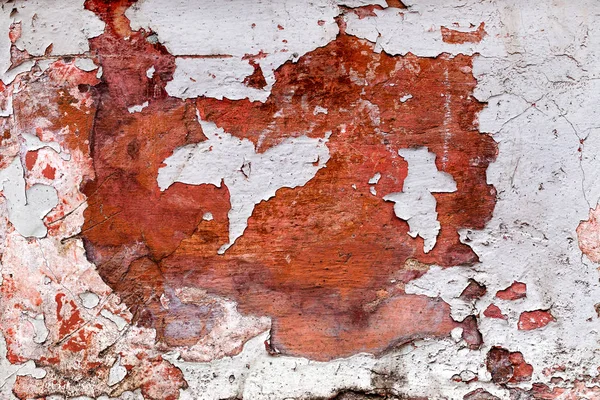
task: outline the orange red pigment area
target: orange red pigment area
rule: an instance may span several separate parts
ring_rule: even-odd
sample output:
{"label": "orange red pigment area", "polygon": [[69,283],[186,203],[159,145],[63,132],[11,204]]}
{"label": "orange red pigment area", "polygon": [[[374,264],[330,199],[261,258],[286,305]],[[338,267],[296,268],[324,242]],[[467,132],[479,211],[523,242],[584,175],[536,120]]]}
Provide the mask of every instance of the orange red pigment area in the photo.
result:
{"label": "orange red pigment area", "polygon": [[[170,346],[191,345],[210,332],[212,323],[220,314],[188,304],[164,309],[158,299],[163,294],[177,304],[174,288],[196,286],[237,301],[240,312],[273,317],[272,346],[286,353],[326,360],[363,351],[380,352],[393,345],[419,337],[447,335],[458,324],[450,318],[448,305],[440,300],[405,294],[403,285],[427,271],[422,263],[449,266],[477,262],[476,254],[458,240],[458,228],[483,228],[495,205],[494,189],[486,184],[485,171],[497,152],[493,139],[476,131],[475,119],[482,106],[471,95],[476,82],[471,73],[471,58],[465,56],[432,58],[396,57],[374,52],[373,44],[346,35],[276,70],[276,82],[267,103],[206,99],[184,101],[167,96],[164,88],[175,70],[174,58],[161,46],[149,43],[146,32],[125,32],[117,10],[97,10],[109,25],[103,35],[90,41],[92,50],[98,54],[103,66],[103,83],[96,88],[99,99],[91,146],[96,176],[83,190],[89,198],[83,231],[88,257],[96,264],[104,280],[131,306],[137,323],[157,329],[159,339]],[[155,182],[160,166],[176,147],[205,140],[195,115],[196,111],[232,135],[253,141],[260,153],[292,136],[324,137],[328,132],[332,133],[327,145],[332,159],[303,187],[279,190],[275,197],[256,206],[244,235],[222,256],[217,255],[218,248],[228,240],[228,188],[175,184],[162,193]],[[399,148],[425,146],[437,155],[437,168],[452,175],[459,189],[454,193],[435,194],[441,230],[434,250],[424,255],[422,240],[409,238],[407,224],[395,216],[392,204],[382,200],[385,194],[401,191],[408,164],[397,154]],[[203,323],[188,332],[173,333],[171,324],[199,320]],[[369,194],[369,178],[381,172],[376,195]],[[132,115],[126,108],[149,101],[149,107]],[[149,67],[156,67],[152,79],[145,76]],[[201,219],[205,212],[213,213],[211,222]],[[317,106],[327,109],[327,114],[313,112]]]}
{"label": "orange red pigment area", "polygon": [[479,43],[487,34],[484,28],[485,24],[482,22],[475,31],[469,31],[465,32],[448,28],[443,26],[441,28],[442,40],[446,43],[454,44],[475,43]]}

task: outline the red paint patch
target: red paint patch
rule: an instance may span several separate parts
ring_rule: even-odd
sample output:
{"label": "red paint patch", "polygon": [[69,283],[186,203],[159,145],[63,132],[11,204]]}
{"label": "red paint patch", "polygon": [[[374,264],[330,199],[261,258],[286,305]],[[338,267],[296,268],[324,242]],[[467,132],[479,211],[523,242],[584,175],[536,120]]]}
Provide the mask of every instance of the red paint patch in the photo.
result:
{"label": "red paint patch", "polygon": [[62,338],[67,335],[72,333],[84,323],[84,320],[80,317],[80,313],[77,306],[73,300],[65,300],[66,295],[63,293],[58,293],[55,298],[57,306],[56,312],[57,320],[60,325],[58,334]]}
{"label": "red paint patch", "polygon": [[530,380],[533,373],[533,366],[525,362],[523,355],[519,352],[512,352],[509,356],[509,360],[513,367],[513,375],[509,383],[516,383]]}
{"label": "red paint patch", "polygon": [[520,316],[518,323],[518,330],[532,330],[541,328],[545,326],[551,322],[556,320],[549,311],[541,310],[531,311],[523,312]]}
{"label": "red paint patch", "polygon": [[402,1],[398,0],[386,0],[387,6],[391,8],[399,8],[403,9],[407,8],[406,5],[404,5]]}
{"label": "red paint patch", "polygon": [[254,68],[253,73],[245,78],[243,82],[247,86],[258,89],[263,89],[267,84],[261,68],[259,63],[258,63],[253,60],[249,60],[250,65]]}
{"label": "red paint patch", "polygon": [[485,24],[482,22],[475,31],[468,32],[464,32],[447,28],[443,26],[441,28],[442,40],[446,43],[454,44],[475,43],[479,43],[487,34],[484,28]]}
{"label": "red paint patch", "polygon": [[477,319],[475,316],[471,315],[464,319],[462,326],[463,330],[462,334],[462,338],[468,345],[469,349],[475,350],[480,348],[483,343],[483,338],[479,330],[478,331]]}
{"label": "red paint patch", "polygon": [[526,297],[526,291],[527,287],[525,283],[514,281],[507,289],[501,290],[496,293],[496,298],[504,300],[517,300]]}
{"label": "red paint patch", "polygon": [[566,400],[595,399],[600,399],[600,386],[596,385],[590,385],[589,381],[576,380],[570,384],[568,388],[560,387],[555,387],[551,389],[546,384],[532,384],[532,390],[525,394],[534,399],[545,400]]}
{"label": "red paint patch", "polygon": [[37,161],[38,157],[38,153],[37,149],[32,151],[28,151],[26,154],[25,159],[25,165],[27,169],[31,171],[34,167]]}
{"label": "red paint patch", "polygon": [[48,164],[47,164],[45,168],[42,171],[43,176],[47,178],[48,179],[52,180],[56,177],[55,176],[56,169]]}
{"label": "red paint patch", "polygon": [[503,314],[502,313],[500,309],[500,308],[493,304],[490,304],[483,313],[485,317],[492,318],[502,319],[506,320],[507,316]]}
{"label": "red paint patch", "polygon": [[487,391],[481,388],[478,388],[468,393],[463,396],[463,400],[500,400],[500,398],[496,396],[493,395]]}

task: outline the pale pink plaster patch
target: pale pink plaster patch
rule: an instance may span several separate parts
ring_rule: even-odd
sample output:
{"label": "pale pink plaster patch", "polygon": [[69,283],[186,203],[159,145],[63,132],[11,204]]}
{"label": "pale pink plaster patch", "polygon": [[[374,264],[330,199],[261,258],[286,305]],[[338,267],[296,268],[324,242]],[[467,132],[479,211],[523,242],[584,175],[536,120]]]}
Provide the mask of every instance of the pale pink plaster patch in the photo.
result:
{"label": "pale pink plaster patch", "polygon": [[600,262],[600,204],[595,209],[591,209],[589,219],[580,223],[577,230],[579,245],[582,252],[593,262]]}

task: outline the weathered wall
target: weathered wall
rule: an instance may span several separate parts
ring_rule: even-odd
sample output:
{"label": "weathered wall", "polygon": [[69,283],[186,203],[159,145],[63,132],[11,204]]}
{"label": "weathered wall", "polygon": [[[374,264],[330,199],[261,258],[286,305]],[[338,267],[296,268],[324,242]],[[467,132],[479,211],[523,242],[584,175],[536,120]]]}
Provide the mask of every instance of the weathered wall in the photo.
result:
{"label": "weathered wall", "polygon": [[158,0],[12,0],[0,6],[0,398],[242,399],[556,399],[599,398],[600,281],[600,178],[600,114],[596,109],[600,72],[600,4],[594,1],[375,0],[269,1]]}

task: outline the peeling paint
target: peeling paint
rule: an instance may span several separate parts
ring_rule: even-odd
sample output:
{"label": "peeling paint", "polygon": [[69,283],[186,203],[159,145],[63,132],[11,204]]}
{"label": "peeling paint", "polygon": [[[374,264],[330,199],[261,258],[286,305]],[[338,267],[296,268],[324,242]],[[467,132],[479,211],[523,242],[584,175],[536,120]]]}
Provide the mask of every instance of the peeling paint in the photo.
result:
{"label": "peeling paint", "polygon": [[599,331],[598,232],[600,139],[595,101],[599,87],[598,3],[585,0],[571,2],[403,1],[330,0],[315,5],[276,0],[259,3],[142,0],[45,2],[17,0],[0,6],[0,245],[0,397],[63,399],[250,399],[325,398],[352,400],[367,398],[506,399],[598,398]]}
{"label": "peeling paint", "polygon": [[435,165],[435,155],[424,148],[419,149],[404,149],[397,151],[408,163],[408,174],[404,181],[402,193],[390,193],[383,197],[384,200],[394,202],[394,209],[396,216],[408,222],[410,228],[409,235],[413,237],[419,236],[424,239],[424,252],[427,253],[434,248],[441,226],[437,218],[436,207],[437,203],[432,193],[456,192],[456,183],[449,174],[438,171]]}
{"label": "peeling paint", "polygon": [[222,255],[243,233],[256,204],[269,199],[281,188],[294,188],[305,184],[314,177],[318,170],[325,167],[330,157],[326,144],[329,134],[322,139],[314,139],[304,136],[285,141],[261,154],[257,154],[253,144],[245,139],[241,140],[234,138],[213,124],[198,119],[208,140],[200,143],[175,150],[173,155],[165,160],[166,166],[158,170],[158,186],[164,191],[174,182],[197,185],[202,184],[210,184],[220,187],[222,182],[227,188],[230,195],[230,209],[228,213],[229,225],[229,243],[225,244],[217,251]]}

